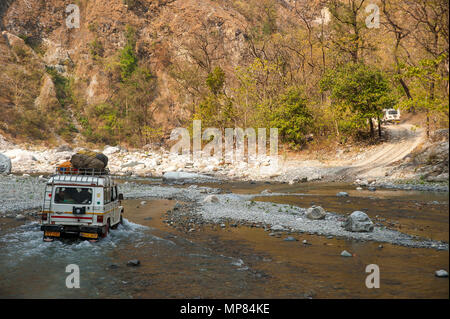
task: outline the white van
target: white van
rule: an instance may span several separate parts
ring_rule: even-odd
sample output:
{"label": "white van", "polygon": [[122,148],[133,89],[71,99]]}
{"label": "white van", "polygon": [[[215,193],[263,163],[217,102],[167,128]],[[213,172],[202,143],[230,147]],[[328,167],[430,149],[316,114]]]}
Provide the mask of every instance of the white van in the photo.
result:
{"label": "white van", "polygon": [[47,183],[45,191],[40,222],[41,226],[41,231],[44,231],[44,241],[51,241],[55,238],[63,237],[67,235],[77,236],[95,241],[102,237],[106,237],[110,229],[115,229],[122,223],[124,210],[120,203],[124,196],[119,193],[118,187],[114,180],[110,177],[108,171],[80,170],[60,171],[58,169],[56,174],[50,177]]}
{"label": "white van", "polygon": [[398,124],[400,121],[400,110],[395,109],[391,108],[392,109],[383,109],[383,113],[384,113],[382,120],[382,123],[394,123]]}

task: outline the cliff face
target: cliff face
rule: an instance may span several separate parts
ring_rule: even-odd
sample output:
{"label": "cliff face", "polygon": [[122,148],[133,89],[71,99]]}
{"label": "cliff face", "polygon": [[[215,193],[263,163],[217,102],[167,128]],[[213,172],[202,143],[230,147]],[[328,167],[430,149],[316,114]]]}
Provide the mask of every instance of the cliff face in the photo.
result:
{"label": "cliff face", "polygon": [[[32,98],[37,109],[49,111],[58,107],[58,91],[45,73],[45,68],[58,71],[53,80],[59,76],[71,80],[71,92],[77,99],[79,109],[70,103],[61,103],[63,117],[66,125],[79,126],[73,114],[108,100],[112,96],[111,85],[113,80],[108,74],[108,68],[112,63],[112,59],[126,43],[126,26],[132,26],[136,31],[136,53],[140,62],[149,65],[152,73],[156,77],[157,96],[152,102],[153,116],[155,123],[166,131],[177,125],[189,115],[189,106],[193,98],[182,91],[171,73],[177,70],[178,64],[203,66],[205,72],[212,69],[219,60],[229,72],[249,58],[249,45],[245,39],[245,31],[249,26],[248,20],[227,1],[195,0],[59,0],[5,0],[0,7],[1,24],[3,36],[0,40],[1,78],[15,78],[7,85],[4,80],[0,85],[1,123],[0,128],[5,134],[18,135],[11,131],[14,124],[12,120],[3,120],[4,116],[22,107],[24,103],[9,93],[17,80],[12,74],[22,69],[22,76],[29,78],[35,72]],[[70,13],[65,12],[70,3],[76,3],[80,9],[80,28],[67,29],[66,20]],[[92,45],[94,41],[101,49],[101,60],[92,53]],[[74,135],[67,134],[70,140]]]}

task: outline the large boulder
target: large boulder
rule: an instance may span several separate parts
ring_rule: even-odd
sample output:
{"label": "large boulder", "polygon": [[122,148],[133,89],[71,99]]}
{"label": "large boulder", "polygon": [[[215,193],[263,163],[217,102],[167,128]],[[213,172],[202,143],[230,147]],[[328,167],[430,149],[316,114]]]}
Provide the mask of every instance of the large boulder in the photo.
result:
{"label": "large boulder", "polygon": [[71,159],[72,166],[77,169],[90,169],[101,170],[105,169],[108,163],[108,157],[102,153],[98,153],[91,151],[80,151],[73,155]]}
{"label": "large boulder", "polygon": [[320,206],[313,206],[309,208],[308,207],[306,214],[307,219],[318,220],[324,219],[326,215],[326,211]]}
{"label": "large boulder", "polygon": [[9,174],[11,171],[11,160],[6,156],[0,153],[0,174]]}
{"label": "large boulder", "polygon": [[374,228],[374,225],[367,214],[363,212],[359,211],[356,211],[351,214],[343,224],[344,229],[348,231],[355,232],[372,232]]}

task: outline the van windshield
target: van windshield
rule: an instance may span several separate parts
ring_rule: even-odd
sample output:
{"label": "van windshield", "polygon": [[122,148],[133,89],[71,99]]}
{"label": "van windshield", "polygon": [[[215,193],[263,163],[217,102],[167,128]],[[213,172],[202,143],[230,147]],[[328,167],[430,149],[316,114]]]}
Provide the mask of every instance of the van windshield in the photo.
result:
{"label": "van windshield", "polygon": [[392,110],[388,112],[390,115],[396,115],[397,113],[397,111],[396,110]]}
{"label": "van windshield", "polygon": [[61,187],[57,187],[55,193],[55,198],[54,202],[58,204],[76,204],[81,205],[79,204],[90,205],[92,202],[93,192],[91,188],[79,188]]}

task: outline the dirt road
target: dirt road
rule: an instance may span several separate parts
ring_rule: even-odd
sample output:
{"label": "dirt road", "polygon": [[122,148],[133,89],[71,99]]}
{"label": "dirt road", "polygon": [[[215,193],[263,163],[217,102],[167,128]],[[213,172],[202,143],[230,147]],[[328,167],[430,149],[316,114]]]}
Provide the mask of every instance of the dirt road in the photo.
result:
{"label": "dirt road", "polygon": [[385,126],[386,133],[388,137],[388,141],[363,154],[363,159],[356,163],[353,161],[347,161],[343,166],[348,166],[347,173],[362,178],[372,178],[383,177],[388,169],[392,167],[394,163],[402,159],[409,154],[424,141],[426,135],[423,129],[418,128],[411,124],[404,123],[399,125],[393,125]]}
{"label": "dirt road", "polygon": [[291,180],[296,177],[299,180],[306,178],[310,181],[318,179],[324,181],[348,181],[358,179],[376,179],[385,177],[388,171],[409,154],[418,146],[425,141],[426,135],[423,129],[419,128],[412,124],[407,123],[403,123],[398,125],[388,125],[383,127],[386,135],[386,141],[378,145],[368,147],[358,153],[350,153],[344,158],[339,158],[329,159],[325,162],[320,161],[296,160],[287,161],[283,163],[283,176],[284,180]]}

